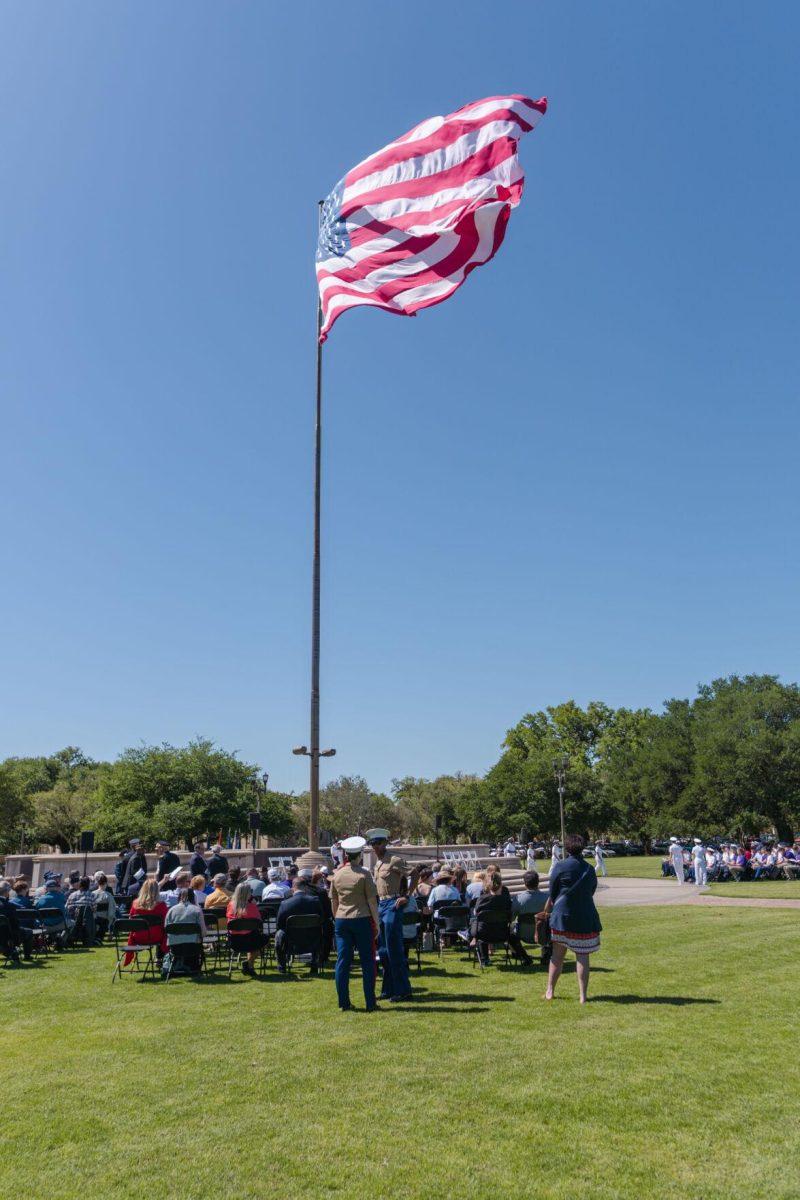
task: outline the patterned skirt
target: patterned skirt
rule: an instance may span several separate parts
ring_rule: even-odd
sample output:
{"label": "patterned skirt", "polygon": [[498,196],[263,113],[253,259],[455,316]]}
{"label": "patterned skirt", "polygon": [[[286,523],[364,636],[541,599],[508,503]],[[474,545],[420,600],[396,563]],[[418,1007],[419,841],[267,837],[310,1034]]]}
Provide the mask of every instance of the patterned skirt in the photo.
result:
{"label": "patterned skirt", "polygon": [[587,954],[600,950],[600,932],[580,933],[551,929],[551,936],[553,943],[559,943],[576,953]]}

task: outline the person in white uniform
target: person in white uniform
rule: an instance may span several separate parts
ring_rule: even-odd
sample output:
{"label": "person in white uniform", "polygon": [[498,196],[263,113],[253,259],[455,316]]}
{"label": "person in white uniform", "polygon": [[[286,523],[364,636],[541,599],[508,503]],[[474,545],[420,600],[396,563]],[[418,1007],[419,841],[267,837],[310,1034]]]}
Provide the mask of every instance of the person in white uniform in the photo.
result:
{"label": "person in white uniform", "polygon": [[602,847],[599,843],[595,843],[594,852],[596,867],[596,874],[603,877],[607,876],[607,869],[605,865],[604,855]]}
{"label": "person in white uniform", "polygon": [[536,869],[535,848],[533,843],[529,843],[526,853],[526,867],[529,872]]}
{"label": "person in white uniform", "polygon": [[671,837],[670,840],[669,854],[678,884],[682,885],[684,881],[683,849],[676,837]]}
{"label": "person in white uniform", "polygon": [[705,849],[700,838],[693,838],[694,844],[691,852],[695,879],[696,886],[707,886],[707,869]]}
{"label": "person in white uniform", "polygon": [[551,853],[551,871],[557,862],[561,861],[562,857],[562,852],[560,844],[557,840],[554,840],[552,844]]}

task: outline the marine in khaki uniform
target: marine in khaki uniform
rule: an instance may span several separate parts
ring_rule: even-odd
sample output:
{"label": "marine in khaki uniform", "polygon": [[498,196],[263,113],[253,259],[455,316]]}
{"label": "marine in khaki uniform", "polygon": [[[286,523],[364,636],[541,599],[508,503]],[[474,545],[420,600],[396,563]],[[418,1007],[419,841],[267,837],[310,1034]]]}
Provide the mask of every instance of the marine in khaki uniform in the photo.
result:
{"label": "marine in khaki uniform", "polygon": [[331,883],[331,902],[333,913],[337,952],[335,976],[339,1006],[342,1011],[353,1009],[349,997],[349,981],[354,955],[357,949],[362,973],[363,988],[368,1012],[377,1010],[375,986],[374,938],[378,928],[379,920],[376,886],[371,874],[362,864],[362,854],[367,840],[357,836],[342,840],[341,845],[346,863],[334,873]]}
{"label": "marine in khaki uniform", "polygon": [[[403,934],[403,910],[407,903],[407,898],[400,895],[401,880],[409,874],[408,864],[399,856],[391,856],[387,853],[388,847],[389,831],[381,828],[367,830],[366,837],[376,856],[376,864],[373,870],[377,891],[379,914],[379,930],[378,951],[382,966],[383,984],[380,998],[398,1002],[412,999],[412,994]],[[409,893],[416,885],[420,869],[418,865],[410,874]]]}

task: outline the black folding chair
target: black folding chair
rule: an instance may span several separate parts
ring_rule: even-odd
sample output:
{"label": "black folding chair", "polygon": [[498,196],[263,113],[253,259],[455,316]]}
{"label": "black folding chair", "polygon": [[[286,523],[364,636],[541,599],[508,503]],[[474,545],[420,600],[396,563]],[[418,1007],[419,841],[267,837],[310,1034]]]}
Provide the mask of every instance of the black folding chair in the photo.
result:
{"label": "black folding chair", "polygon": [[521,943],[525,946],[538,948],[540,952],[540,961],[542,966],[548,966],[551,955],[551,942],[548,918],[536,919],[536,914],[530,913],[522,913],[517,917],[515,932]]}
{"label": "black folding chair", "polygon": [[[199,970],[208,973],[208,965],[200,925],[196,921],[170,923],[165,926],[169,959],[165,982],[169,981],[178,965],[184,967],[188,965],[191,973],[195,973],[194,962],[198,962]],[[172,940],[177,937],[185,937],[192,934],[192,939],[187,942],[178,942]]]}
{"label": "black folding chair", "polygon": [[258,903],[259,912],[261,916],[263,932],[266,939],[264,953],[269,960],[274,959],[274,945],[277,928],[277,914],[283,900],[277,899],[272,899]]}
{"label": "black folding chair", "polygon": [[226,909],[204,909],[203,913],[206,930],[205,944],[212,957],[215,966],[222,965],[223,960],[227,958],[227,941],[224,923],[226,919]]}
{"label": "black folding chair", "polygon": [[16,915],[21,930],[28,934],[31,955],[46,957],[50,950],[44,928],[37,917],[37,912],[32,909],[18,909]]}
{"label": "black folding chair", "polygon": [[[419,912],[414,911],[408,912],[403,910],[402,915],[402,922],[404,934],[404,945],[409,955],[413,950],[416,954],[418,972],[421,970],[421,916]],[[405,937],[405,931],[412,928],[415,930],[413,939]]]}
{"label": "black folding chair", "polygon": [[[121,980],[123,974],[139,975],[141,983],[150,975],[154,980],[157,976],[154,955],[154,945],[150,943],[137,945],[128,945],[128,935],[135,933],[142,933],[148,931],[150,927],[148,919],[143,917],[125,917],[117,919],[114,925],[113,940],[116,956],[116,963],[112,977],[112,984],[118,976]],[[132,955],[131,961],[125,965],[126,955]],[[145,959],[144,968],[142,971],[141,958]]]}
{"label": "black folding chair", "polygon": [[[228,977],[231,978],[234,964],[240,965],[253,949],[253,935],[260,935],[263,940],[262,918],[239,917],[228,920],[227,929],[229,962],[228,967]],[[263,967],[264,947],[262,939],[256,948],[259,958],[259,962]]]}
{"label": "black folding chair", "polygon": [[435,914],[434,927],[437,937],[440,959],[448,945],[452,947],[460,945],[466,947],[466,943],[460,935],[469,928],[469,907],[455,902],[445,902],[441,907],[437,907]]}
{"label": "black folding chair", "polygon": [[475,945],[469,946],[470,958],[482,968],[486,965],[479,953],[478,942],[494,947],[501,947],[505,952],[505,960],[507,964],[510,960],[510,949],[509,944],[510,920],[498,914],[489,912],[483,919],[475,922]]}
{"label": "black folding chair", "polygon": [[45,941],[48,949],[59,950],[64,949],[68,938],[68,928],[64,914],[60,908],[55,907],[44,907],[35,909],[36,917],[41,926]]}
{"label": "black folding chair", "polygon": [[286,922],[286,968],[290,967],[300,955],[310,955],[309,965],[312,971],[323,972],[323,916],[313,913],[291,915]]}
{"label": "black folding chair", "polygon": [[19,952],[12,939],[12,929],[10,920],[4,915],[0,915],[0,958],[4,961],[13,965],[19,965]]}

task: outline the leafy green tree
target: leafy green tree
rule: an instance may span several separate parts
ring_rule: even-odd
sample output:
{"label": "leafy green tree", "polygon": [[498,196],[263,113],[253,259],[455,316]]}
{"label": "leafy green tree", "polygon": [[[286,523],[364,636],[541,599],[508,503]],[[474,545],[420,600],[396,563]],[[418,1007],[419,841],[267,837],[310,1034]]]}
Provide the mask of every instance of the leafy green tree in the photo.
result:
{"label": "leafy green tree", "polygon": [[[362,776],[342,776],[331,781],[320,789],[320,803],[319,824],[321,832],[330,833],[335,839],[362,832],[371,827],[386,827],[394,837],[400,832],[396,807],[386,794],[372,792]],[[294,831],[299,844],[307,842],[310,805],[309,793],[302,793],[294,802],[292,809],[294,817]]]}
{"label": "leafy green tree", "polygon": [[442,775],[433,780],[409,776],[392,781],[392,790],[396,805],[396,820],[403,835],[413,840],[433,841],[435,836],[435,823],[438,816],[441,821],[441,840],[452,841],[466,833],[469,822],[469,811],[465,804],[466,795],[478,778],[457,773],[453,775]]}
{"label": "leafy green tree", "polygon": [[31,830],[33,822],[33,806],[30,795],[24,791],[11,763],[7,761],[0,764],[0,852],[5,853],[19,850],[21,840],[26,830]]}
{"label": "leafy green tree", "polygon": [[731,676],[700,687],[693,709],[695,757],[693,774],[684,798],[685,812],[698,823],[724,831],[756,832],[771,824],[781,839],[791,839],[800,813],[800,688],[795,684],[783,684],[774,675]]}
{"label": "leafy green tree", "polygon": [[219,830],[236,829],[245,830],[253,799],[253,779],[256,768],[204,739],[198,739],[179,749],[167,744],[127,749],[102,777],[93,802],[95,827],[100,848],[121,846],[132,836],[140,836],[148,840],[167,834],[161,823],[165,822],[172,838],[189,840],[202,835],[216,836]]}
{"label": "leafy green tree", "polygon": [[663,833],[678,818],[680,801],[691,775],[693,760],[692,721],[691,706],[685,701],[669,701],[663,714],[657,715],[646,709],[634,710],[619,708],[599,739],[597,765],[598,779],[609,814],[609,825],[615,832],[635,836],[648,845],[653,836]]}

